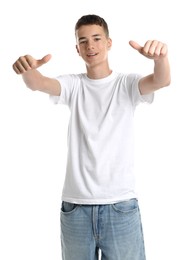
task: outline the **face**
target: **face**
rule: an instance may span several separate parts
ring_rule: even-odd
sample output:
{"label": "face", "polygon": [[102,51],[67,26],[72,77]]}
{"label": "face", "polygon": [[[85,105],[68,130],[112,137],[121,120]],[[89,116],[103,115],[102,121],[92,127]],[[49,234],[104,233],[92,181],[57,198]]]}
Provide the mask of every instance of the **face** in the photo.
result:
{"label": "face", "polygon": [[98,25],[82,25],[76,32],[76,37],[77,43],[76,47],[79,54],[83,59],[88,67],[90,67],[101,64],[107,62],[108,51],[111,47],[112,42],[110,38],[107,38],[104,31],[102,27]]}

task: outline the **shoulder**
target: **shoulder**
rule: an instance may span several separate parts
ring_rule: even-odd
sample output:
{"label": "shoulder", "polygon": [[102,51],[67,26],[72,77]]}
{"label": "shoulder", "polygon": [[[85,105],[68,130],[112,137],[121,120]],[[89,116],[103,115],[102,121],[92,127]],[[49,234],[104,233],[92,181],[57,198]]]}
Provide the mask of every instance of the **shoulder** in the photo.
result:
{"label": "shoulder", "polygon": [[62,74],[56,77],[57,80],[62,81],[74,81],[81,80],[84,76],[84,74],[80,73],[82,74]]}
{"label": "shoulder", "polygon": [[142,78],[142,75],[137,73],[128,73],[118,72],[113,73],[116,75],[118,79],[120,79],[124,81],[127,80],[127,81],[131,81]]}
{"label": "shoulder", "polygon": [[81,82],[84,77],[84,75],[82,74],[63,74],[61,75],[60,75],[55,78],[60,84],[62,88],[67,89],[71,89],[75,88],[74,89],[78,88],[81,84]]}
{"label": "shoulder", "polygon": [[128,88],[136,86],[138,86],[139,81],[142,77],[142,75],[135,73],[117,73],[117,82],[118,82],[124,86]]}

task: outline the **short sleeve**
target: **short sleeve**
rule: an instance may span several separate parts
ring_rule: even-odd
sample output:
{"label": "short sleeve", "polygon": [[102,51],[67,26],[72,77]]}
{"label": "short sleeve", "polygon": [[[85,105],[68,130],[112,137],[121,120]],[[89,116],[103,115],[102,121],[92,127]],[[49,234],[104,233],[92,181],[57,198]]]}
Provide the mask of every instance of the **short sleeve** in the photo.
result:
{"label": "short sleeve", "polygon": [[58,80],[61,86],[61,92],[60,96],[54,96],[50,95],[50,100],[55,104],[61,104],[70,105],[72,96],[73,93],[76,88],[79,78],[77,75],[71,74],[67,74],[65,75],[61,75],[55,78],[56,79]]}
{"label": "short sleeve", "polygon": [[134,106],[136,106],[140,103],[147,103],[151,104],[153,102],[154,98],[154,93],[149,94],[145,95],[141,95],[139,88],[139,81],[142,77],[141,75],[137,74],[130,74],[128,77],[128,86],[132,102]]}

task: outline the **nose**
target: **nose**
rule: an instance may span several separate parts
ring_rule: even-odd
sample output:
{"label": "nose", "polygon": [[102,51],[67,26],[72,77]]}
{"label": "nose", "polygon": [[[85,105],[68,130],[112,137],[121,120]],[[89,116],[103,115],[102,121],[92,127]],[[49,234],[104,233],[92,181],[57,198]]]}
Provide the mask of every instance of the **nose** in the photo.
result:
{"label": "nose", "polygon": [[90,39],[87,43],[87,49],[89,50],[94,48],[93,41],[91,40]]}

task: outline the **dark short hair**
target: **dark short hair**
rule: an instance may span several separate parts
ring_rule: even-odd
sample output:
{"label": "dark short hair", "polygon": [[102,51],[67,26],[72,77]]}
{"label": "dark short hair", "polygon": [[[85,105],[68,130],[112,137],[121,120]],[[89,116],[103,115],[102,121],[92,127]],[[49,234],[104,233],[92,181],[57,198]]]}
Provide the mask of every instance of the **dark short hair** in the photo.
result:
{"label": "dark short hair", "polygon": [[102,27],[103,27],[105,33],[108,38],[109,36],[109,31],[108,26],[105,20],[101,17],[97,15],[92,14],[86,15],[85,15],[80,18],[77,22],[75,26],[75,34],[76,32],[81,26],[86,25],[98,25]]}

